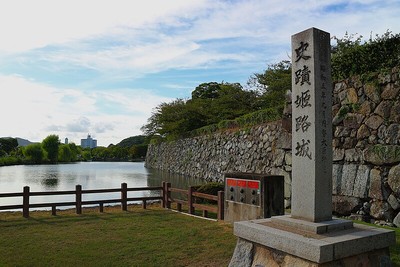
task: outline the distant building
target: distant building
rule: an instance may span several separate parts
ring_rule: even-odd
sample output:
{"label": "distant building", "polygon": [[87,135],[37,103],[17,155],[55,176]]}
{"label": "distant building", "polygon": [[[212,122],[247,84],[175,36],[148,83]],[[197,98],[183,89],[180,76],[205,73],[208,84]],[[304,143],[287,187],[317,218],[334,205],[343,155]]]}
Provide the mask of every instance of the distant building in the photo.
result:
{"label": "distant building", "polygon": [[65,144],[68,144],[68,138],[65,138]]}
{"label": "distant building", "polygon": [[81,139],[81,147],[84,148],[93,148],[97,147],[97,140],[93,139],[92,139],[90,134],[89,133],[86,139]]}

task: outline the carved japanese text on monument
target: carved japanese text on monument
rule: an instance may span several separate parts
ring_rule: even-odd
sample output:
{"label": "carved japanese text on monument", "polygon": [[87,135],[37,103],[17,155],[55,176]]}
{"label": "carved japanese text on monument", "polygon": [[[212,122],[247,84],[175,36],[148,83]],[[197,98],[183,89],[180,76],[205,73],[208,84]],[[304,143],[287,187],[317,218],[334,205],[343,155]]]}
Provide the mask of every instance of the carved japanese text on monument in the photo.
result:
{"label": "carved japanese text on monument", "polygon": [[[295,77],[294,77],[296,85],[300,85],[301,87],[309,85],[311,85],[310,74],[311,76],[311,71],[306,61],[312,57],[306,53],[310,43],[301,41],[296,49],[295,47],[296,61],[294,62],[302,62],[303,64],[301,68],[294,71]],[[304,89],[294,93],[295,100],[294,101],[296,108],[303,109],[311,108],[312,106],[310,101],[311,99],[310,89]],[[307,158],[311,160],[312,156],[309,145],[311,141],[308,139],[302,139],[296,142],[295,151],[295,155],[301,157]],[[300,114],[295,118],[296,124],[296,132],[306,133],[311,124],[309,120],[309,116]]]}
{"label": "carved japanese text on monument", "polygon": [[321,76],[320,74],[321,84],[321,136],[321,157],[322,161],[326,161],[327,159],[327,150],[329,143],[328,145],[327,138],[327,133],[328,135],[327,128],[328,124],[327,113],[328,106],[326,102],[327,97],[326,76],[326,67],[323,65],[320,66],[320,70]]}

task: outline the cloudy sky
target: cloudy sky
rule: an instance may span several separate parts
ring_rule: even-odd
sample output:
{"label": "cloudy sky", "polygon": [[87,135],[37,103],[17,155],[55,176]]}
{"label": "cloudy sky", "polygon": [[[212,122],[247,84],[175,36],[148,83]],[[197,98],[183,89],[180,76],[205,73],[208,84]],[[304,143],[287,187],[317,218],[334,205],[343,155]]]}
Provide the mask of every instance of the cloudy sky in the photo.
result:
{"label": "cloudy sky", "polygon": [[239,82],[244,85],[251,74],[265,70],[268,64],[288,59],[291,35],[311,27],[315,27],[330,32],[332,36],[342,37],[346,32],[357,33],[369,38],[370,34],[382,34],[388,30],[400,33],[400,0],[357,0],[351,1],[329,0],[225,0],[148,0],[144,1],[124,0],[85,1],[71,0],[15,0],[0,2],[0,137],[8,136],[25,138],[31,141],[42,141],[48,134],[57,134],[63,142],[65,137],[78,144],[89,132],[102,147],[117,143],[127,137],[141,134],[140,127],[145,124],[152,111],[158,104],[178,98],[188,98],[195,87],[204,82]]}

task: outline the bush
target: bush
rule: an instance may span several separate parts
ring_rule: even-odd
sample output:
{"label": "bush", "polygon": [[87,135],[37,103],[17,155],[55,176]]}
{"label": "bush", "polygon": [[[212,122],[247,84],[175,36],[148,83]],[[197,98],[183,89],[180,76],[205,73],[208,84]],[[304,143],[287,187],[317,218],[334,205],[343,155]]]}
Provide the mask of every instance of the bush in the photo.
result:
{"label": "bush", "polygon": [[347,32],[343,38],[332,37],[338,43],[332,47],[332,78],[335,80],[345,79],[355,75],[363,75],[367,73],[376,72],[386,69],[391,69],[396,66],[400,65],[400,34],[393,35],[389,30],[381,36],[377,35],[373,39],[371,35],[369,40],[365,42],[362,42],[362,36],[358,36],[355,34],[349,34]]}
{"label": "bush", "polygon": [[5,166],[16,165],[21,163],[21,160],[18,158],[10,156],[6,156],[8,157],[1,157],[0,160],[0,166]]}

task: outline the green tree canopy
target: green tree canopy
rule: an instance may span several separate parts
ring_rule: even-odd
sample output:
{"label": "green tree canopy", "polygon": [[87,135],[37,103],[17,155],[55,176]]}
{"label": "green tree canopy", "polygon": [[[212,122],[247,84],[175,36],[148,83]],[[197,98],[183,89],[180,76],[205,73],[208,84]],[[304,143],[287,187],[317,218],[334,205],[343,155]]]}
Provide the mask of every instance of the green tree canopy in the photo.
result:
{"label": "green tree canopy", "polygon": [[69,145],[70,144],[60,144],[58,154],[58,160],[61,162],[70,162],[74,160],[72,151]]}
{"label": "green tree canopy", "polygon": [[58,152],[60,143],[59,136],[57,135],[49,135],[42,141],[42,145],[45,151],[47,152],[47,156],[50,162],[52,163],[56,163],[58,159]]}
{"label": "green tree canopy", "polygon": [[30,161],[33,163],[38,164],[42,163],[42,162],[45,157],[45,152],[43,149],[41,144],[39,143],[34,143],[24,147],[23,152],[24,156]]}
{"label": "green tree canopy", "polygon": [[280,111],[282,110],[285,104],[285,96],[286,92],[291,90],[291,65],[290,61],[285,60],[278,63],[269,65],[265,71],[261,73],[256,73],[251,76],[246,84],[251,88],[253,88],[259,92],[260,96],[258,100],[259,104],[262,109],[270,108],[274,108]]}
{"label": "green tree canopy", "polygon": [[18,147],[18,142],[16,138],[0,138],[0,150],[4,151],[7,154],[9,154]]}
{"label": "green tree canopy", "polygon": [[181,137],[195,129],[211,124],[217,123],[223,120],[233,119],[258,109],[257,102],[257,92],[244,90],[240,84],[236,83],[221,83],[211,82],[209,83],[204,83],[195,88],[192,94],[192,98],[188,100],[178,99],[168,103],[163,103],[155,108],[147,124],[142,127],[142,129],[146,135],[159,135],[171,138],[177,138]]}

